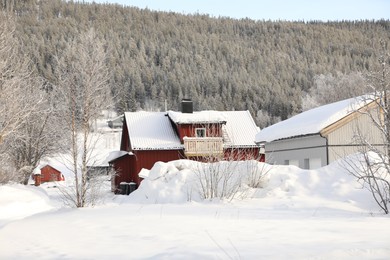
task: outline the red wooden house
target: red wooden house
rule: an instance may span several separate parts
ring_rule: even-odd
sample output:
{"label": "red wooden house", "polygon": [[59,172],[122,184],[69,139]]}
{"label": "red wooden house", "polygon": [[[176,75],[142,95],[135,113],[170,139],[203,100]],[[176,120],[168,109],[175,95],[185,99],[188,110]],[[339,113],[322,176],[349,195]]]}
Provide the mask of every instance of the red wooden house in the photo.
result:
{"label": "red wooden house", "polygon": [[110,161],[116,172],[111,188],[116,191],[121,182],[133,182],[139,185],[142,180],[138,175],[142,168],[150,169],[158,161],[166,162],[185,158],[204,161],[225,159],[234,160],[252,159],[263,160],[264,156],[259,153],[259,147],[255,144],[254,139],[259,130],[248,111],[232,111],[228,112],[208,111],[192,112],[192,102],[185,100],[182,104],[182,112],[128,112],[124,113],[124,119],[120,151]]}
{"label": "red wooden house", "polygon": [[52,166],[47,164],[42,167],[36,172],[34,174],[34,179],[35,183],[39,185],[40,183],[56,181],[64,181],[65,179],[62,173],[58,170]]}

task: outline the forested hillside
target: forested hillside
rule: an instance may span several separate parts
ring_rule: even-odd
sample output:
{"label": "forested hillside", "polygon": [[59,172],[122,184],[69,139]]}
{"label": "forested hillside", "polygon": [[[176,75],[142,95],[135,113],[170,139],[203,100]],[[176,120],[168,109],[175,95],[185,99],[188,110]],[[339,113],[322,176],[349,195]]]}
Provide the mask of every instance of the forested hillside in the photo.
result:
{"label": "forested hillside", "polygon": [[12,6],[3,1],[2,8],[17,15],[16,35],[23,43],[25,54],[29,55],[36,67],[36,71],[50,83],[55,84],[56,80],[53,69],[54,57],[62,51],[69,41],[81,33],[93,28],[104,43],[109,59],[110,85],[118,112],[141,109],[164,110],[164,101],[167,100],[168,109],[178,109],[179,100],[185,97],[194,99],[195,109],[238,110],[249,110],[259,123],[262,115],[271,117],[267,122],[262,122],[262,126],[276,120],[285,118],[302,110],[302,96],[316,83],[315,79],[321,76],[330,75],[341,78],[368,72],[377,66],[380,38],[388,42],[390,37],[390,21],[291,22],[277,21],[255,21],[248,19],[238,20],[227,18],[214,18],[204,15],[184,15],[175,13],[157,12],[119,5],[75,3],[71,1],[49,0],[14,0]]}

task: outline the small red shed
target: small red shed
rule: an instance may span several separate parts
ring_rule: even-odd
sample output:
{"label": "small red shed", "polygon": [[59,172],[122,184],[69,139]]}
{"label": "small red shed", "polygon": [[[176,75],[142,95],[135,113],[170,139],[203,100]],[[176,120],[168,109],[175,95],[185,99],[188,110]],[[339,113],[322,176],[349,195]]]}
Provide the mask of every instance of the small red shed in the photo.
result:
{"label": "small red shed", "polygon": [[[58,170],[52,166],[48,164],[47,164],[40,168],[40,174],[34,174],[34,179],[36,183],[40,183],[56,181],[64,181],[65,179],[62,173]],[[37,179],[38,177],[39,179],[39,180]]]}

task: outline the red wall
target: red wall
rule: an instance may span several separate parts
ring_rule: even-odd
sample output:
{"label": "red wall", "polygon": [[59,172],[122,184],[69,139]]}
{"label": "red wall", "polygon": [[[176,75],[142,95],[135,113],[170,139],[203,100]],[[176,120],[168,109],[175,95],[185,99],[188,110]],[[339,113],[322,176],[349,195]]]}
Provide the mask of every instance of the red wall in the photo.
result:
{"label": "red wall", "polygon": [[159,161],[166,162],[185,158],[182,150],[144,150],[142,151],[133,151],[136,155],[137,161],[137,166],[136,170],[139,172],[142,168],[149,169],[151,169],[155,163]]}
{"label": "red wall", "polygon": [[257,148],[231,148],[225,149],[224,154],[224,158],[227,160],[256,160],[262,162],[266,161],[265,160],[264,154],[259,154],[259,148],[255,147]]}
{"label": "red wall", "polygon": [[181,143],[183,143],[183,137],[187,136],[188,137],[196,137],[195,133],[195,129],[198,128],[206,128],[206,136],[209,137],[222,137],[222,124],[179,124],[181,125],[177,125],[179,136]]}
{"label": "red wall", "polygon": [[184,158],[182,150],[135,150],[132,155],[126,155],[119,158],[113,161],[113,165],[116,175],[112,184],[112,190],[116,191],[118,187],[121,182],[133,182],[137,184],[137,188],[142,180],[138,175],[142,168],[151,169],[156,162],[160,161],[167,162]]}
{"label": "red wall", "polygon": [[130,155],[128,154],[126,155],[116,159],[113,163],[113,167],[115,171],[116,174],[113,180],[112,185],[112,191],[116,191],[119,186],[120,182],[135,182],[138,186],[140,182],[140,178],[138,176],[138,172],[135,171],[136,166],[135,157],[134,155]]}
{"label": "red wall", "polygon": [[122,131],[121,141],[121,145],[120,150],[123,151],[130,151],[130,144],[127,126],[126,120],[126,116],[124,119]]}
{"label": "red wall", "polygon": [[[117,174],[114,179],[112,190],[116,192],[121,182],[134,182],[139,186],[142,179],[138,175],[142,168],[148,169],[150,170],[157,161],[167,162],[185,158],[182,150],[137,150],[133,151],[133,155],[125,155],[113,161],[113,166]],[[248,160],[252,159],[264,162],[264,155],[259,155],[259,148],[241,148],[239,149],[236,148],[232,149],[225,149],[225,159],[236,160]],[[189,159],[201,161],[204,158],[198,158],[194,157]]]}

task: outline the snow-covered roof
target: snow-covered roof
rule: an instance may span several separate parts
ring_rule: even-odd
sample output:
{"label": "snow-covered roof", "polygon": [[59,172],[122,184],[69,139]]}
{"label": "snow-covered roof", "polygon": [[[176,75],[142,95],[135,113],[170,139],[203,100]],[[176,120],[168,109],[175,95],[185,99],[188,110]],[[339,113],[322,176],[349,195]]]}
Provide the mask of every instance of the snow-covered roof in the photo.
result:
{"label": "snow-covered roof", "polygon": [[69,171],[69,167],[67,167],[63,161],[59,158],[54,158],[46,158],[41,161],[40,162],[38,166],[34,169],[33,174],[39,174],[41,173],[41,169],[45,167],[45,166],[49,166],[59,171],[60,172],[65,175],[64,173],[68,173]]}
{"label": "snow-covered roof", "polygon": [[255,137],[259,130],[252,117],[248,111],[226,111],[221,113],[226,117],[226,127],[223,128],[226,130],[228,140],[225,140],[224,145],[225,147],[236,146],[244,147],[245,146],[255,146]]}
{"label": "snow-covered roof", "polygon": [[40,171],[39,172],[45,167],[48,166],[58,171],[59,171],[61,170],[57,169],[58,166],[51,162],[52,163],[47,163],[38,165],[38,167],[34,169],[33,174],[36,170],[36,172]]}
{"label": "snow-covered roof", "polygon": [[270,142],[276,140],[284,139],[293,137],[320,133],[325,128],[340,120],[360,108],[368,104],[373,99],[366,96],[360,96],[362,97],[352,98],[329,104],[312,109],[301,113],[288,119],[263,129],[256,136],[256,142],[260,143],[263,142]]}
{"label": "snow-covered roof", "polygon": [[169,118],[177,124],[185,124],[226,123],[223,128],[224,134],[224,143],[225,147],[236,146],[234,147],[254,146],[255,142],[254,138],[259,130],[249,112],[250,111],[203,111],[192,113],[185,113],[169,111],[168,113],[164,112],[144,112],[126,112],[125,117],[131,142],[132,149],[137,150],[172,149],[182,149],[183,146],[170,121]]}
{"label": "snow-covered roof", "polygon": [[190,113],[185,113],[172,111],[168,111],[168,115],[171,119],[171,120],[177,124],[195,124],[216,123],[224,123],[228,120],[227,119],[224,113],[219,111],[215,111],[209,110],[211,111],[202,111]]}
{"label": "snow-covered roof", "polygon": [[217,111],[209,110],[207,111],[202,111],[190,113],[186,113],[170,111],[169,110],[168,115],[171,119],[171,120],[177,124],[204,124],[217,123],[226,124],[223,126],[224,136],[224,147],[239,146],[254,146],[255,142],[254,137],[259,132],[259,128],[256,125],[252,117],[248,111]]}
{"label": "snow-covered roof", "polygon": [[132,150],[155,150],[182,149],[184,145],[180,144],[180,140],[173,128],[169,119],[165,112],[149,112],[141,111],[137,112],[125,112],[125,118],[131,142]]}
{"label": "snow-covered roof", "polygon": [[41,168],[40,167],[36,167],[33,171],[33,175],[40,175],[41,173]]}

